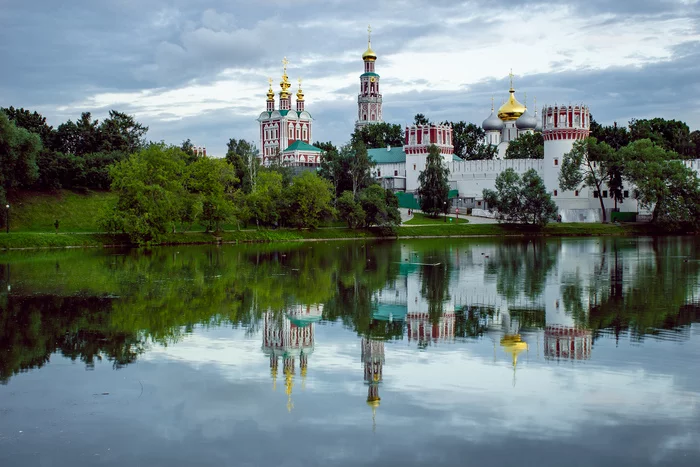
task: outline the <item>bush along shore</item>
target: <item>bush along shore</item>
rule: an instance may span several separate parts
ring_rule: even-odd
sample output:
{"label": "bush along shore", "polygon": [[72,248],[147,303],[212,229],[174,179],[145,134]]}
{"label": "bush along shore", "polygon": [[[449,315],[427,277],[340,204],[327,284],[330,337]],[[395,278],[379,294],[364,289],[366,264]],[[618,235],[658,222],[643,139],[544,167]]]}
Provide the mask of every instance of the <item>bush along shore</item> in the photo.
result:
{"label": "bush along shore", "polygon": [[[337,228],[309,229],[272,229],[223,231],[218,233],[192,232],[168,234],[150,245],[222,244],[241,243],[371,239],[385,239],[488,236],[500,237],[507,236],[530,236],[534,237],[547,236],[563,237],[590,236],[640,236],[689,234],[694,232],[674,231],[665,231],[648,224],[552,224],[540,229],[533,228],[518,224],[448,224],[439,225],[411,226],[406,225],[396,228],[393,234],[379,228],[361,229]],[[20,249],[134,246],[126,234],[117,235],[89,233],[46,233],[12,232],[8,234],[0,233],[0,250]]]}

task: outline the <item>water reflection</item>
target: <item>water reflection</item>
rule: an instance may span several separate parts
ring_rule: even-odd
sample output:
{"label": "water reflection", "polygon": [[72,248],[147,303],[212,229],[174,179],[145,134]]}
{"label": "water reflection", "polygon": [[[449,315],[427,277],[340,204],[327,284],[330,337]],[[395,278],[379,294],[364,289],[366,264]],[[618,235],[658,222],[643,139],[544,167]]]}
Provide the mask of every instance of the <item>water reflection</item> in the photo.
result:
{"label": "water reflection", "polygon": [[[591,434],[613,425],[630,436],[642,425],[664,426],[661,439],[681,425],[692,441],[700,436],[700,428],[686,419],[697,413],[700,381],[692,370],[700,357],[700,242],[694,238],[636,239],[602,239],[408,241],[404,242],[163,248],[149,252],[128,251],[15,253],[0,255],[0,371],[2,410],[14,410],[15,398],[30,383],[79,395],[81,385],[66,383],[64,360],[78,362],[89,371],[81,382],[102,381],[106,373],[160,372],[174,364],[185,375],[187,361],[211,366],[211,373],[197,366],[194,380],[216,381],[232,368],[242,368],[224,392],[245,387],[247,409],[261,426],[281,412],[286,419],[273,419],[293,431],[339,429],[338,438],[360,425],[369,432],[367,404],[371,409],[373,431],[390,445],[397,442],[396,432],[416,442],[402,427],[409,418],[436,431],[420,435],[438,443],[462,431],[492,439],[514,437],[551,440],[585,426]],[[169,385],[182,389],[180,374],[152,386],[161,391]],[[529,422],[527,427],[506,417],[516,407]],[[8,422],[0,418],[0,445]],[[220,403],[223,411],[233,398],[229,393]],[[149,414],[156,420],[165,414],[156,410]],[[440,399],[441,404],[429,405],[424,399]],[[445,424],[446,429],[431,425],[433,419]],[[209,396],[206,383],[197,390]]]}

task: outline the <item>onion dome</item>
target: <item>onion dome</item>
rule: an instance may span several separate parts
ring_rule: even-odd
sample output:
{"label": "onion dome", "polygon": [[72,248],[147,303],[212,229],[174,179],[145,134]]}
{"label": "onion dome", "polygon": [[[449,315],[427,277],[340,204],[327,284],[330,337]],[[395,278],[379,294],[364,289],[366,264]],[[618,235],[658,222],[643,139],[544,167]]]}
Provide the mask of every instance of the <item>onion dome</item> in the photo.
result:
{"label": "onion dome", "polygon": [[287,73],[287,66],[289,62],[285,56],[282,62],[284,67],[282,79],[280,86],[282,90],[280,93],[281,98],[289,98],[290,94],[289,90],[291,86]]}
{"label": "onion dome", "polygon": [[510,87],[509,91],[510,95],[509,100],[499,108],[498,115],[499,118],[504,121],[513,121],[518,119],[525,111],[526,107],[515,98],[515,90],[513,86],[513,75],[511,70],[510,77]]}
{"label": "onion dome", "polygon": [[303,101],[304,99],[304,95],[301,87],[302,79],[300,78],[298,79],[299,87],[297,93],[296,92],[297,101]]}
{"label": "onion dome", "polygon": [[368,26],[368,46],[367,50],[363,53],[362,58],[365,61],[376,61],[377,57],[376,53],[372,50],[371,45],[371,26]]}
{"label": "onion dome", "polygon": [[526,109],[524,105],[519,102],[514,96],[515,90],[511,87],[510,91],[509,89],[510,95],[508,101],[501,106],[498,111],[498,116],[501,120],[506,121],[511,121],[516,120],[524,113]]}
{"label": "onion dome", "polygon": [[270,101],[274,101],[275,94],[272,88],[272,78],[269,78],[269,89],[267,93],[267,100]]}
{"label": "onion dome", "polygon": [[494,110],[493,99],[492,97],[492,102],[491,113],[489,117],[485,120],[484,120],[482,124],[482,128],[486,131],[501,131],[505,126],[503,122],[496,114]]}
{"label": "onion dome", "polygon": [[517,129],[522,130],[534,130],[537,125],[537,121],[536,117],[532,116],[526,109],[524,113],[516,120],[516,125]]}

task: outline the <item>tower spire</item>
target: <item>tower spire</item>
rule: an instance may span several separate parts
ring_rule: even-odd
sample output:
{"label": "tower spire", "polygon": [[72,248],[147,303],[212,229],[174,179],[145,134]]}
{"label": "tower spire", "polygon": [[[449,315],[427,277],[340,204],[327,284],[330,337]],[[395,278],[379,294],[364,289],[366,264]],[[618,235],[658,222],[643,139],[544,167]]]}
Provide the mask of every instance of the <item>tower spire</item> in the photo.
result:
{"label": "tower spire", "polygon": [[491,96],[491,110],[493,114],[494,111],[494,96]]}
{"label": "tower spire", "polygon": [[371,25],[368,25],[368,48],[371,48],[371,34],[372,28],[371,30]]}

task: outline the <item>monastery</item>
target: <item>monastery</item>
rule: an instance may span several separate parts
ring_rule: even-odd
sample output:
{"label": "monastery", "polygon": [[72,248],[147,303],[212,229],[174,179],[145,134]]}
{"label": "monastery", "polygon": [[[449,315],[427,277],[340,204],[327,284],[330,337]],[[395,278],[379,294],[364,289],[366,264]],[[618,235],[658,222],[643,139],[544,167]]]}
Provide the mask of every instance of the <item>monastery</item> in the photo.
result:
{"label": "monastery", "polygon": [[[504,104],[496,112],[492,100],[491,113],[481,124],[486,133],[485,142],[497,148],[498,157],[493,160],[466,161],[454,155],[453,132],[450,125],[433,124],[405,126],[404,146],[368,149],[369,156],[376,164],[371,173],[383,186],[397,192],[402,207],[416,207],[416,201],[413,195],[419,187],[418,176],[425,168],[429,145],[437,145],[449,172],[451,210],[472,209],[473,215],[492,216],[483,203],[483,189],[494,189],[496,176],[509,167],[521,175],[532,168],[542,177],[546,188],[556,203],[563,222],[599,222],[602,216],[599,198],[603,198],[606,211],[633,212],[643,216],[650,214],[635,200],[633,187],[626,186],[623,191],[624,201],[616,205],[606,189],[599,193],[588,188],[566,192],[559,188],[558,179],[564,155],[572,149],[574,143],[590,135],[590,110],[585,104],[565,105],[545,105],[539,114],[536,108],[533,113],[517,99],[511,72],[509,94]],[[275,109],[275,94],[272,88],[272,79],[267,95],[267,109],[259,115],[261,159],[264,166],[276,162],[286,165],[308,167],[318,167],[324,152],[311,144],[313,119],[306,108],[300,79],[296,99],[296,110],[292,110],[290,84],[287,74],[287,61],[285,57],[279,100],[279,108]],[[372,47],[370,34],[368,44],[362,58],[364,64],[357,101],[356,129],[383,121],[382,111],[383,99],[380,90],[380,77],[376,68],[378,56]],[[523,135],[541,131],[544,141],[544,159],[504,159],[509,144]],[[700,160],[683,162],[700,173]]]}

